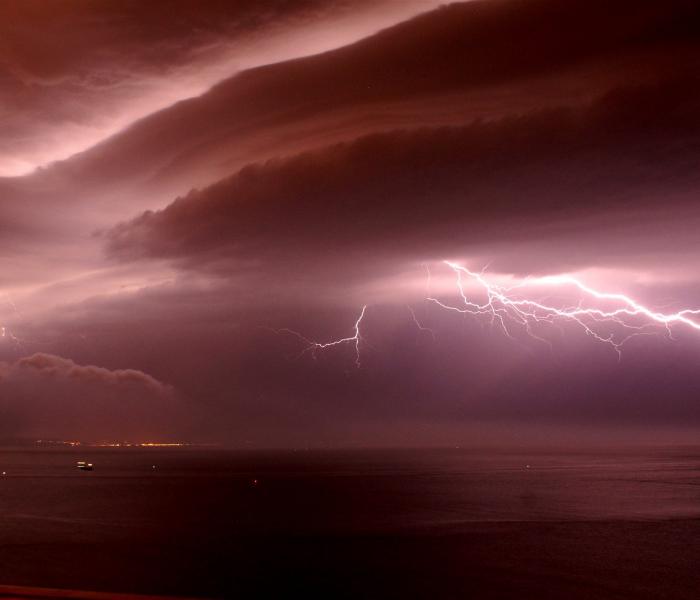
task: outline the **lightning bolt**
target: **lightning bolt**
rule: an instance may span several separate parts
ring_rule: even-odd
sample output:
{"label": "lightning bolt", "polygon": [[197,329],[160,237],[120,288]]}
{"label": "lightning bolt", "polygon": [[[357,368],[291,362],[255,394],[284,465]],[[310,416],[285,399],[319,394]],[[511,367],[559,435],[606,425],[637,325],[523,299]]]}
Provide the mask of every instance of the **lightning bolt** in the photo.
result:
{"label": "lightning bolt", "polygon": [[350,343],[354,345],[356,357],[355,363],[358,368],[361,366],[361,356],[360,351],[363,340],[360,329],[361,323],[366,313],[367,305],[363,305],[359,316],[355,322],[353,336],[338,339],[327,342],[319,342],[311,340],[296,331],[286,328],[274,330],[277,333],[286,333],[295,336],[303,342],[305,346],[299,356],[309,353],[315,358],[318,351]]}
{"label": "lightning bolt", "polygon": [[[572,323],[596,341],[610,346],[621,360],[623,346],[633,337],[658,334],[662,331],[673,340],[671,326],[682,325],[700,332],[700,309],[689,309],[668,313],[651,309],[625,294],[600,291],[569,275],[553,275],[541,277],[527,277],[509,286],[498,285],[487,278],[484,269],[478,273],[451,261],[442,261],[454,274],[459,303],[453,305],[428,294],[425,300],[447,311],[487,318],[510,339],[518,340],[517,334],[521,333],[552,348],[552,342],[538,333],[545,325],[556,326],[563,323]],[[354,326],[354,335],[326,342],[313,341],[296,331],[286,328],[273,331],[293,335],[305,344],[300,356],[310,352],[315,358],[318,351],[346,344],[354,344],[357,368],[361,366],[360,352],[363,341],[360,329],[367,308],[364,304]],[[558,305],[550,300],[555,292],[562,296],[574,292],[579,298],[573,306]],[[412,320],[418,330],[428,332],[435,340],[435,332],[420,322],[411,306],[407,306]],[[532,289],[546,289],[551,292],[547,296],[533,299],[525,294]],[[428,278],[425,293],[430,293],[432,275],[428,267],[424,265]],[[467,287],[476,287],[482,301],[467,292]]]}
{"label": "lightning bolt", "polygon": [[[661,326],[670,335],[672,325],[681,324],[700,331],[700,322],[692,318],[700,314],[700,309],[686,309],[673,313],[665,313],[652,310],[627,295],[596,290],[570,275],[555,275],[536,278],[528,277],[510,287],[500,286],[487,280],[483,272],[474,272],[456,263],[443,261],[454,272],[457,292],[461,301],[458,305],[448,304],[434,297],[426,299],[444,309],[464,314],[485,315],[509,337],[513,337],[513,330],[519,327],[533,338],[550,343],[533,332],[540,323],[572,322],[597,341],[610,345],[620,357],[623,345],[635,336],[656,334]],[[578,291],[580,298],[576,305],[559,307],[544,300],[534,300],[521,294],[527,289],[537,287]],[[465,281],[474,284],[486,297],[481,303],[467,294]],[[614,306],[607,309],[586,305],[586,300],[603,302]]]}
{"label": "lightning bolt", "polygon": [[[23,346],[22,341],[14,335],[14,334],[8,327],[4,326],[0,326],[0,338],[4,338],[8,339],[16,346]],[[3,292],[7,303],[11,308],[14,313],[22,320],[22,316],[13,300],[7,292]]]}
{"label": "lightning bolt", "polygon": [[436,340],[436,335],[434,330],[430,328],[423,325],[418,319],[413,308],[409,305],[406,306],[411,316],[412,320],[416,326],[419,331],[428,332],[431,336],[434,342]]}

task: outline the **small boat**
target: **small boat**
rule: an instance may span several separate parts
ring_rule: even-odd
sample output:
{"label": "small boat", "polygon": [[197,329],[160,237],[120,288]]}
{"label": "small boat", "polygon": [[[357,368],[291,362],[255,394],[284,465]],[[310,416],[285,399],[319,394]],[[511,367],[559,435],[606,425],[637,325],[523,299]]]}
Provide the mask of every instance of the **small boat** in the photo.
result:
{"label": "small boat", "polygon": [[92,471],[93,469],[93,465],[92,463],[88,463],[84,461],[78,461],[76,466],[79,470],[88,471]]}

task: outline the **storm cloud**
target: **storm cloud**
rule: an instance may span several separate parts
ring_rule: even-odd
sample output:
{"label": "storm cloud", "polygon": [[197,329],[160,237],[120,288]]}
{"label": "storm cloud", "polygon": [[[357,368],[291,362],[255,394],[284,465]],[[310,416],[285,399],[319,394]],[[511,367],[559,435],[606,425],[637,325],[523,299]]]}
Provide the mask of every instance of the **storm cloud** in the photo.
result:
{"label": "storm cloud", "polygon": [[[645,328],[618,352],[574,322],[539,323],[533,336],[507,334],[494,318],[443,310],[427,296],[452,304],[461,300],[447,258],[509,284],[529,275],[570,274],[598,289],[631,296],[660,312],[700,307],[697,240],[700,145],[700,10],[695,2],[483,0],[445,5],[416,2],[257,3],[106,3],[6,3],[0,54],[5,135],[0,145],[0,171],[31,174],[0,178],[2,374],[6,412],[2,435],[77,431],[79,436],[177,435],[238,445],[458,443],[465,438],[496,443],[521,431],[535,440],[568,430],[638,439],[656,430],[671,440],[697,426],[697,331],[687,326]],[[542,295],[561,306],[578,305],[569,289]],[[365,305],[357,346],[352,329]]]}

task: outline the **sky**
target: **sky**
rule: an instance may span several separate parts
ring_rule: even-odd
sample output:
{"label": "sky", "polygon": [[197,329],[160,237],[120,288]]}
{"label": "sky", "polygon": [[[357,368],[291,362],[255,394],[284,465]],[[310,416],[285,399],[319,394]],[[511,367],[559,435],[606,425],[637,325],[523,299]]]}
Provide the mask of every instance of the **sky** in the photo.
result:
{"label": "sky", "polygon": [[250,447],[678,442],[696,440],[700,416],[700,273],[698,269],[700,212],[700,7],[693,1],[481,0],[449,4],[424,0],[173,2],[7,0],[0,10],[0,438],[182,440]]}

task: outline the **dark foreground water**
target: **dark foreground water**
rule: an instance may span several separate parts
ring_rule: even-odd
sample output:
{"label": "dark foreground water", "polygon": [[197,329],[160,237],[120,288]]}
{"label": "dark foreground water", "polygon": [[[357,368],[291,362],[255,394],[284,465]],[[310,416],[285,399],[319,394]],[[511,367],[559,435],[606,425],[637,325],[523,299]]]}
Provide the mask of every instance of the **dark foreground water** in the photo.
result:
{"label": "dark foreground water", "polygon": [[[680,449],[578,452],[503,452],[464,450],[372,451],[235,452],[194,449],[152,450],[110,449],[0,449],[0,534],[0,583],[131,592],[246,598],[285,596],[337,598],[664,598],[700,598],[700,447]],[[95,462],[95,471],[86,474],[75,469],[77,459]]]}

